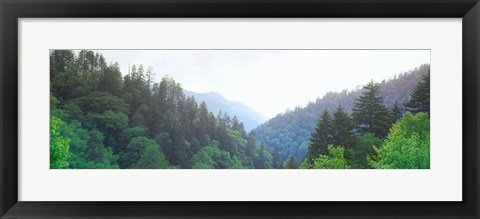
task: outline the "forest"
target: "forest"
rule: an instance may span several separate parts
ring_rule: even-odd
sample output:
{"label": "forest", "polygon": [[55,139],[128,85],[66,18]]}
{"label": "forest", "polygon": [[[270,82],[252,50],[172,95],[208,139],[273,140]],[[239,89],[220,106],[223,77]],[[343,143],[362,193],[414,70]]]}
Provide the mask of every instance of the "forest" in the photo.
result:
{"label": "forest", "polygon": [[[430,150],[430,74],[429,65],[423,65],[396,78],[378,83],[371,81],[361,88],[352,92],[330,93],[303,108],[281,114],[247,133],[243,122],[235,115],[224,113],[213,113],[205,102],[197,102],[194,96],[187,95],[180,84],[167,74],[158,82],[154,82],[155,74],[151,67],[132,65],[127,74],[122,75],[119,64],[105,60],[102,54],[94,51],[50,50],[50,169],[272,169],[328,169],[367,168],[384,169],[429,168]],[[306,127],[296,128],[299,123]]]}
{"label": "forest", "polygon": [[[339,105],[351,115],[355,103],[364,90],[363,85],[353,90],[345,90],[338,92],[329,92],[322,97],[317,99],[313,102],[308,103],[305,107],[298,107],[294,109],[278,115],[258,127],[254,131],[258,141],[266,144],[270,146],[272,150],[278,150],[283,160],[287,160],[292,155],[296,161],[302,161],[307,152],[311,134],[315,129],[317,122],[325,108],[330,112],[334,112]],[[378,96],[382,98],[382,102],[392,114],[396,102],[402,114],[407,110],[405,107],[411,99],[411,95],[417,86],[429,72],[430,65],[422,65],[417,68],[406,72],[401,73],[389,79],[384,80],[378,83],[378,88],[379,92]]]}

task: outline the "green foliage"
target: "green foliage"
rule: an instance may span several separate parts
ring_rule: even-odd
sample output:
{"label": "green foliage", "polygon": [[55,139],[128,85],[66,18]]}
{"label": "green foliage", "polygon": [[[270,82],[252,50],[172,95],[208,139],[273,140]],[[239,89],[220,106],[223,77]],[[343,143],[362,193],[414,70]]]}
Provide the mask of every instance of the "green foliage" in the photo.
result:
{"label": "green foliage", "polygon": [[133,165],[132,168],[139,169],[166,169],[171,168],[170,164],[169,163],[164,156],[163,152],[161,151],[160,146],[156,144],[152,141],[150,141],[141,155],[139,159],[136,164]]}
{"label": "green foliage", "polygon": [[[388,127],[398,115],[397,108],[408,101],[408,97],[416,84],[429,68],[428,64],[389,81],[383,81],[379,85],[371,83],[364,90],[332,92],[303,108],[298,108],[279,115],[247,134],[244,123],[235,115],[220,113],[216,117],[204,102],[198,104],[193,96],[186,96],[182,86],[169,76],[164,76],[158,84],[153,81],[153,68],[133,65],[127,74],[122,77],[118,63],[108,65],[101,53],[85,50],[76,52],[65,50],[51,50],[50,55],[50,65],[51,87],[50,91],[52,124],[51,132],[51,168],[239,168],[299,168],[298,160],[301,168],[311,168],[316,164],[338,166],[333,165],[330,160],[339,160],[336,147],[331,152],[325,148],[330,144],[343,146],[346,153],[345,158],[354,168],[366,168],[366,156],[373,153],[373,145],[383,148],[377,137],[382,137],[387,133]],[[362,116],[354,116],[357,129],[350,115],[353,107],[358,113],[368,105],[364,103],[373,103],[376,122],[372,129],[365,132],[377,135],[354,136],[362,133],[369,123],[358,122]],[[384,124],[380,122],[386,119],[382,99],[392,112],[392,118]],[[357,98],[360,104],[353,105]],[[304,160],[308,151],[308,159]]]}
{"label": "green foliage", "polygon": [[[257,142],[266,144],[271,149],[278,148],[282,160],[285,161],[292,155],[299,161],[304,159],[307,153],[311,135],[316,130],[316,124],[322,115],[323,110],[326,109],[333,113],[338,106],[342,106],[345,111],[351,114],[355,103],[363,91],[362,89],[357,89],[352,91],[345,90],[338,92],[330,92],[308,104],[304,107],[297,107],[284,113],[280,114],[261,125],[254,130]],[[410,71],[397,75],[390,79],[379,82],[379,95],[382,99],[384,104],[388,109],[392,109],[395,101],[398,101],[399,106],[403,106],[409,101],[409,97],[415,87],[429,71],[430,65],[423,65]],[[388,120],[389,126],[393,123]],[[384,133],[388,132],[388,126]]]}
{"label": "green foliage", "polygon": [[367,157],[374,153],[373,147],[380,148],[383,144],[383,140],[377,137],[372,134],[364,134],[366,135],[357,136],[357,143],[355,147],[346,149],[346,155],[348,163],[350,164],[352,169],[365,169],[369,168]]}
{"label": "green foliage", "polygon": [[219,145],[218,141],[213,140],[210,145],[203,148],[193,156],[193,162],[194,164],[192,168],[197,169],[239,169],[243,168],[241,163],[235,155],[232,160],[229,153],[220,149],[219,150]]}
{"label": "green foliage", "polygon": [[337,147],[333,145],[328,145],[327,148],[330,156],[326,155],[319,155],[319,157],[315,159],[311,168],[316,169],[349,169],[350,167],[345,159],[344,154],[344,148],[343,146],[339,146]]}
{"label": "green foliage", "polygon": [[355,127],[354,123],[352,119],[349,115],[343,108],[339,106],[335,112],[331,126],[331,137],[332,135],[331,141],[327,141],[327,144],[340,145],[344,146],[348,148],[354,147],[356,143],[356,137],[353,132],[354,127]]}
{"label": "green foliage", "polygon": [[65,125],[62,120],[52,116],[50,118],[50,169],[62,169],[70,167],[67,161],[69,152],[69,145],[70,139],[69,139],[62,135],[61,130]]}
{"label": "green foliage", "polygon": [[259,147],[256,153],[258,155],[254,161],[254,165],[256,169],[268,169],[273,168],[273,157],[264,144],[261,144],[260,149]]}
{"label": "green foliage", "polygon": [[331,142],[333,138],[332,123],[332,118],[328,110],[329,109],[325,109],[320,119],[318,120],[316,129],[312,134],[310,138],[310,143],[308,147],[308,151],[306,159],[309,163],[319,156],[318,155],[326,150],[326,146]]}
{"label": "green foliage", "polygon": [[393,123],[394,123],[399,119],[401,118],[403,114],[402,110],[399,105],[398,101],[395,101],[394,105],[393,106],[391,116]]}
{"label": "green foliage", "polygon": [[78,98],[74,100],[77,106],[84,112],[101,114],[107,111],[110,111],[118,113],[128,114],[129,110],[129,105],[122,99],[109,93],[105,92],[93,92],[88,95],[83,97]]}
{"label": "green foliage", "polygon": [[429,114],[430,112],[430,73],[429,73],[423,77],[421,82],[419,82],[417,86],[411,95],[410,100],[407,105],[408,109],[413,113],[417,113],[421,112]]}
{"label": "green foliage", "polygon": [[122,164],[121,167],[124,168],[130,168],[135,164],[137,163],[140,158],[141,155],[145,149],[148,145],[153,145],[158,146],[154,140],[144,137],[136,137],[131,139],[126,148],[120,155],[120,160]]}
{"label": "green foliage", "polygon": [[100,168],[105,169],[118,168],[118,156],[113,154],[112,148],[107,147],[103,144],[104,140],[104,136],[103,133],[95,129],[89,132],[89,137],[86,149],[86,157],[89,162],[92,162],[85,168]]}
{"label": "green foliage", "polygon": [[427,113],[419,113],[413,116],[411,113],[407,112],[402,118],[395,123],[391,129],[389,134],[386,139],[384,145],[379,148],[375,147],[374,146],[375,154],[370,157],[368,162],[371,167],[378,169],[430,169],[430,121]]}
{"label": "green foliage", "polygon": [[284,168],[289,169],[298,169],[298,164],[296,162],[294,157],[292,156],[291,155],[286,164],[286,167]]}
{"label": "green foliage", "polygon": [[388,111],[386,107],[383,104],[382,98],[379,95],[380,93],[378,84],[371,81],[367,85],[363,87],[364,90],[362,94],[355,103],[352,114],[356,124],[358,131],[363,134],[371,133],[378,137],[384,137],[387,133],[390,126],[390,121]]}

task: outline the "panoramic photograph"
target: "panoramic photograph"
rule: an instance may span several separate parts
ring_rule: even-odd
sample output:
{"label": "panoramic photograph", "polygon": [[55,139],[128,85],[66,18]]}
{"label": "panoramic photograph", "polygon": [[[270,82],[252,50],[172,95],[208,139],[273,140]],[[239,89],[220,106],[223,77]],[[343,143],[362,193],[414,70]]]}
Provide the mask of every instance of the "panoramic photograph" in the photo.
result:
{"label": "panoramic photograph", "polygon": [[320,169],[430,169],[430,50],[206,50],[50,50],[50,169]]}

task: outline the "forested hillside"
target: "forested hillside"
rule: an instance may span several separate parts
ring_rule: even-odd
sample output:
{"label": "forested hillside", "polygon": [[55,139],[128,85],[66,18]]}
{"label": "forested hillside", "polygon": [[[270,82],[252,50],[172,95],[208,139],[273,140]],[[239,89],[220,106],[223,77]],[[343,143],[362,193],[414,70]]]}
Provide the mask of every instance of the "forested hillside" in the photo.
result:
{"label": "forested hillside", "polygon": [[[308,146],[310,142],[311,133],[315,131],[317,121],[319,120],[324,109],[334,112],[340,106],[347,114],[351,114],[355,104],[356,100],[365,90],[363,87],[352,91],[330,92],[313,102],[309,103],[304,107],[298,107],[291,111],[280,114],[261,125],[253,131],[256,135],[258,141],[267,145],[273,151],[279,154],[283,161],[287,160],[291,155],[297,163],[302,162],[307,152]],[[382,100],[382,104],[386,106],[390,113],[393,113],[395,104],[398,106],[398,110],[402,115],[405,110],[404,107],[410,100],[410,96],[416,87],[422,80],[423,77],[429,73],[430,69],[430,65],[424,65],[407,72],[401,73],[395,77],[388,80],[384,80],[378,84],[379,88],[379,96]]]}
{"label": "forested hillside", "polygon": [[[258,124],[262,117],[241,103],[226,100],[218,93],[200,94],[183,90],[182,85],[166,74],[160,81],[155,81],[153,68],[134,65],[123,75],[117,62],[107,62],[101,53],[92,51],[52,50],[50,54],[50,168],[91,169],[95,168],[106,169],[120,168],[127,169],[168,169],[172,168],[199,169],[266,169],[275,168],[342,169],[354,168],[419,169],[430,168],[430,66],[426,64],[381,82],[365,81],[365,85],[352,91],[330,92],[305,106],[280,114],[247,133],[244,119],[249,123],[247,129],[253,128],[253,122]],[[258,91],[269,88],[261,86]]]}
{"label": "forested hillside", "polygon": [[228,113],[230,115],[236,115],[240,121],[242,121],[244,124],[245,131],[249,132],[255,128],[259,125],[268,120],[268,118],[254,111],[250,108],[244,104],[239,102],[234,101],[230,101],[224,98],[221,94],[214,92],[202,93],[198,93],[184,90],[185,96],[193,96],[196,100],[198,104],[205,102],[208,106],[210,111],[217,115],[220,111]]}
{"label": "forested hillside", "polygon": [[256,144],[255,135],[247,135],[244,129],[244,124],[234,115],[222,114],[214,115],[203,101],[199,105],[194,97],[185,95],[180,84],[170,77],[166,76],[159,82],[153,82],[154,73],[151,68],[132,66],[129,73],[122,77],[118,63],[107,63],[102,54],[90,51],[51,50],[50,55],[51,108],[50,129],[50,168],[127,168],[142,169],[153,168],[157,169],[172,168],[273,168],[279,157],[273,156],[265,145]]}

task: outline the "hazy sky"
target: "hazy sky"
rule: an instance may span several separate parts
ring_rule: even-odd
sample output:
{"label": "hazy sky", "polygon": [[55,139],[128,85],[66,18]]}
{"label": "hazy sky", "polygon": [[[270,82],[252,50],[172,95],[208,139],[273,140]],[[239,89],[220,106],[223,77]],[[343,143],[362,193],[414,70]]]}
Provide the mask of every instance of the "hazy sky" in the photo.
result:
{"label": "hazy sky", "polygon": [[230,100],[242,102],[261,114],[272,117],[296,106],[303,106],[330,91],[352,90],[359,85],[363,85],[370,80],[379,81],[390,78],[397,74],[408,71],[422,64],[430,63],[430,50],[425,50],[96,50],[102,53],[108,62],[118,62],[121,67],[122,74],[127,74],[129,65],[144,65],[145,69],[150,66],[154,69],[156,83],[167,74],[171,76],[187,90],[197,92],[217,92]]}

